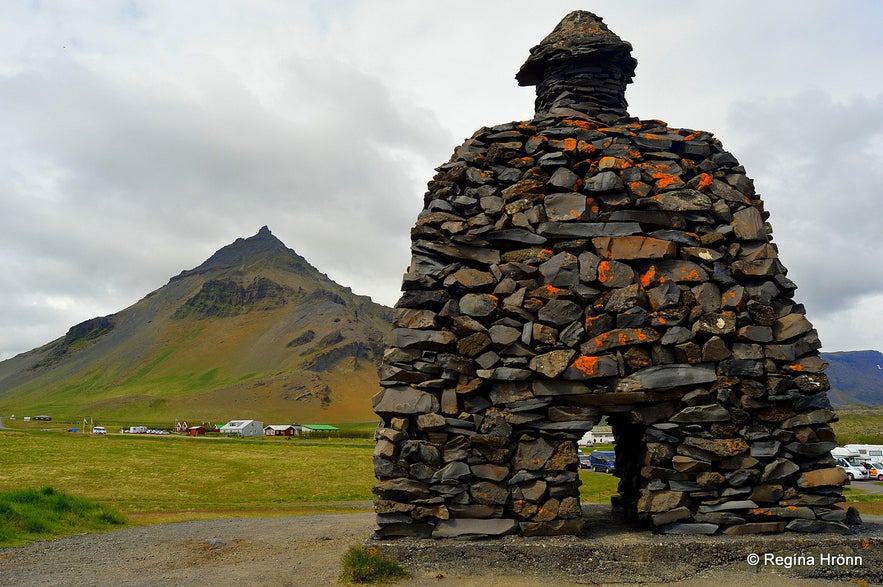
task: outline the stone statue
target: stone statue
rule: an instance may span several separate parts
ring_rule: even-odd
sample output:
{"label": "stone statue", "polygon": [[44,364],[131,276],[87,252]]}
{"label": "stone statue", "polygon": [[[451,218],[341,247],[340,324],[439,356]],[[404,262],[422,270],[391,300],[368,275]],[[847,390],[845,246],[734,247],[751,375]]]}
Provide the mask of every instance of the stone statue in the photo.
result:
{"label": "stone statue", "polygon": [[829,454],[835,443],[820,344],[778,256],[762,201],[740,163],[708,132],[669,128],[663,121],[629,118],[624,94],[637,66],[630,48],[593,13],[571,12],[532,52],[517,76],[519,84],[537,86],[536,113],[531,120],[482,128],[458,148],[429,184],[424,207],[412,231],[412,258],[395,311],[395,330],[381,367],[381,390],[372,400],[380,420],[375,454],[377,537],[490,537],[513,533],[528,535],[579,534],[582,530],[576,441],[605,416],[616,437],[617,510],[657,531],[691,533],[848,532],[847,512],[837,507],[846,477]]}

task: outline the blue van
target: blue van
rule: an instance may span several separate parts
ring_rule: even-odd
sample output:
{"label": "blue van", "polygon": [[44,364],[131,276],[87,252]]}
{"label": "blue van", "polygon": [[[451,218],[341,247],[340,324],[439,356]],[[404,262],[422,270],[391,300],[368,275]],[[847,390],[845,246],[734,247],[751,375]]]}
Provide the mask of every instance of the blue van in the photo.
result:
{"label": "blue van", "polygon": [[590,460],[591,469],[596,472],[613,473],[615,468],[615,452],[611,451],[600,451],[596,450],[591,453]]}

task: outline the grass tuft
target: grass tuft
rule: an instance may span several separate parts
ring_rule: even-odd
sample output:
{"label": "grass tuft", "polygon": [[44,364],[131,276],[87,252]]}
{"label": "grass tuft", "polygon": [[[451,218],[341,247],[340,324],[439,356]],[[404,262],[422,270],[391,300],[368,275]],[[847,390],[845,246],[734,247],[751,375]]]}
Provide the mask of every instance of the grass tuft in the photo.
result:
{"label": "grass tuft", "polygon": [[376,548],[372,547],[366,550],[358,546],[353,546],[345,554],[343,558],[342,569],[339,579],[341,583],[350,584],[373,584],[386,583],[396,580],[410,578],[410,574],[394,560],[378,552]]}
{"label": "grass tuft", "polygon": [[76,533],[103,531],[116,526],[124,525],[127,521],[113,510],[84,498],[76,497],[57,491],[51,487],[7,492],[0,494],[0,547],[18,546],[38,540],[49,539]]}

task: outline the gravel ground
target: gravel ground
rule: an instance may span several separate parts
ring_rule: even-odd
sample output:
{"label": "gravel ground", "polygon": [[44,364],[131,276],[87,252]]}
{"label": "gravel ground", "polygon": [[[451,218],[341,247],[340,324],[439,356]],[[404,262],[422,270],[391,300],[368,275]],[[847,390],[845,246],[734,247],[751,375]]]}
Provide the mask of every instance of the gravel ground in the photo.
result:
{"label": "gravel ground", "polygon": [[[336,584],[342,556],[350,546],[363,544],[373,529],[373,514],[350,513],[274,518],[247,518],[201,521],[132,528],[101,534],[90,534],[31,544],[25,547],[0,549],[0,585],[17,587],[66,585],[79,586],[109,585],[133,587],[251,585],[295,586],[305,583],[323,585]],[[519,540],[510,536],[505,545],[488,541],[469,543],[449,541],[451,549],[439,548],[434,558],[402,556],[402,562],[413,574],[413,579],[398,584],[408,586],[522,587],[536,585],[624,584],[639,581],[645,585],[673,584],[664,574],[633,576],[613,561],[598,561],[609,570],[599,582],[597,576],[569,577],[558,568],[544,573],[534,566],[500,564],[500,552]],[[667,568],[687,561],[697,569],[688,580],[676,584],[720,587],[725,581],[732,584],[821,586],[848,582],[849,576],[826,579],[795,579],[775,568],[756,568],[740,562],[708,560],[696,562],[695,537],[661,537],[634,531],[622,536],[617,532],[602,533],[596,538],[628,551],[663,540],[681,540],[685,559],[651,561],[649,568]],[[577,538],[556,538],[533,540],[528,549],[539,563],[545,550],[551,551],[563,540],[576,545]],[[873,549],[879,549],[883,526],[880,519],[867,526]]]}

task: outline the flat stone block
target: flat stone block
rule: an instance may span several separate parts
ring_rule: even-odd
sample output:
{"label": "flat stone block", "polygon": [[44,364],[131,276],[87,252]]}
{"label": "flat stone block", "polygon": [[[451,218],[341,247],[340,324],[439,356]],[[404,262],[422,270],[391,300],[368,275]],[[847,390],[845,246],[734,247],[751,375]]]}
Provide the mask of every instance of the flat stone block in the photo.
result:
{"label": "flat stone block", "polygon": [[758,523],[749,523],[731,526],[723,530],[722,534],[734,536],[739,535],[743,535],[765,533],[775,533],[782,532],[785,527],[785,522],[760,522]]}
{"label": "flat stone block", "polygon": [[516,520],[499,518],[493,519],[461,518],[440,521],[436,528],[432,533],[433,538],[492,537],[504,536],[513,533],[518,526]]}
{"label": "flat stone block", "polygon": [[846,524],[839,522],[815,520],[794,519],[786,525],[786,530],[805,533],[825,533],[850,534],[851,530]]}
{"label": "flat stone block", "polygon": [[662,527],[658,530],[664,534],[678,534],[682,535],[695,534],[710,535],[716,533],[719,528],[719,525],[708,523],[674,523]]}
{"label": "flat stone block", "polygon": [[524,536],[547,536],[570,535],[579,535],[583,530],[585,523],[584,519],[580,518],[550,521],[548,522],[522,522],[520,525],[521,531]]}

